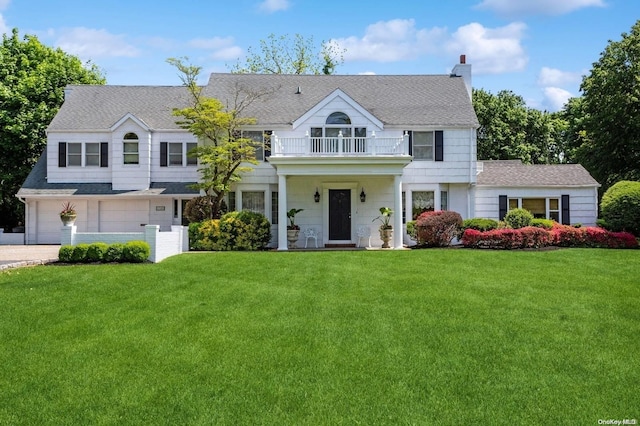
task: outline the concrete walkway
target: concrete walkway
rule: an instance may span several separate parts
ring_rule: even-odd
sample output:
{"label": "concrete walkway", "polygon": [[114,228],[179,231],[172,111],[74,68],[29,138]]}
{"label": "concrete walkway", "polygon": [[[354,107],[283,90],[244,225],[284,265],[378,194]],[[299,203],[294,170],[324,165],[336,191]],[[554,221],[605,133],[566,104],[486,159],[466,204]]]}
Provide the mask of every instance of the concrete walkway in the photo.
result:
{"label": "concrete walkway", "polygon": [[19,267],[45,264],[57,261],[58,257],[59,245],[0,245],[0,270]]}

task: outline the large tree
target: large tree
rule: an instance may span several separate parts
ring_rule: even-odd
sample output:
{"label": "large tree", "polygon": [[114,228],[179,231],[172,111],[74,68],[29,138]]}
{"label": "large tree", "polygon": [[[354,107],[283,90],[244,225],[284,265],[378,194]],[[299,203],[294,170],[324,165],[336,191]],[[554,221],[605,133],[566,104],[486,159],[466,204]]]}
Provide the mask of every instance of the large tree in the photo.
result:
{"label": "large tree", "polygon": [[583,95],[584,126],[586,133],[586,140],[578,150],[578,157],[581,162],[605,188],[620,180],[640,180],[640,20],[633,25],[630,33],[623,33],[620,41],[610,41],[589,74],[583,78],[581,88]]}
{"label": "large tree", "polygon": [[257,99],[270,93],[268,91],[251,92],[238,88],[233,105],[225,106],[220,100],[203,96],[202,87],[198,85],[197,81],[201,68],[187,63],[182,59],[171,58],[166,61],[176,67],[180,73],[180,77],[190,96],[190,106],[173,110],[174,115],[181,118],[176,123],[199,138],[199,146],[188,155],[198,156],[201,178],[196,187],[204,192],[209,209],[208,215],[212,218],[219,218],[223,210],[224,199],[232,184],[241,180],[242,174],[253,170],[252,166],[258,163],[255,154],[261,144],[251,139],[242,137],[241,131],[243,126],[255,123],[255,119],[243,115],[244,110]]}
{"label": "large tree", "polygon": [[237,62],[232,71],[238,73],[283,74],[333,74],[336,66],[340,65],[343,61],[342,55],[344,51],[334,44],[329,42],[322,42],[318,51],[312,37],[306,38],[299,34],[295,34],[292,39],[287,35],[276,36],[275,34],[270,34],[267,39],[260,41],[260,51],[256,52],[250,47],[244,64]]}
{"label": "large tree", "polygon": [[548,164],[561,162],[563,158],[563,135],[566,128],[566,122],[558,114],[541,111],[527,107],[523,98],[508,90],[501,91],[496,95],[482,89],[473,89],[473,105],[479,120],[480,126],[477,137],[477,155],[479,160],[497,160],[520,159],[525,163],[542,164]]}
{"label": "large tree", "polygon": [[53,118],[64,101],[64,87],[69,84],[104,84],[105,80],[101,72],[94,64],[82,64],[81,60],[60,50],[42,45],[35,36],[27,35],[21,39],[17,29],[13,29],[12,34],[4,34],[0,48],[0,153],[0,227],[13,228],[23,217],[23,205],[16,199],[15,195],[40,155],[46,145],[45,129]]}

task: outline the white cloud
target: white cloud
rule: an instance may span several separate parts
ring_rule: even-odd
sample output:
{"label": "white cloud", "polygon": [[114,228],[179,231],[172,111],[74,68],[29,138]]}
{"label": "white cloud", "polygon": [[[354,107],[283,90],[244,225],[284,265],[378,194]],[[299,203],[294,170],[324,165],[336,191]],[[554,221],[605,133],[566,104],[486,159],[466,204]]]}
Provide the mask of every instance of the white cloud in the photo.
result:
{"label": "white cloud", "polygon": [[495,74],[523,70],[528,62],[528,58],[521,44],[521,40],[527,27],[524,23],[516,22],[506,26],[492,29],[485,27],[478,23],[473,23],[460,27],[451,37],[446,46],[448,54],[467,53],[469,60],[473,65],[474,73],[481,74]]}
{"label": "white cloud", "polygon": [[66,52],[72,54],[76,55],[84,59],[93,59],[101,57],[135,57],[139,55],[139,50],[135,47],[127,43],[124,35],[115,35],[110,33],[105,30],[99,30],[82,27],[77,27],[63,30],[56,41],[56,45]]}
{"label": "white cloud", "polygon": [[569,91],[556,87],[544,87],[543,91],[545,99],[545,104],[548,105],[551,111],[556,111],[561,110],[565,103],[573,96]]}
{"label": "white cloud", "polygon": [[539,86],[562,86],[579,82],[581,79],[581,73],[570,72],[562,71],[561,70],[547,67],[543,67],[540,72],[537,82]]}
{"label": "white cloud", "polygon": [[362,38],[352,36],[347,38],[333,39],[332,43],[337,44],[340,48],[345,49],[344,56],[345,61],[352,61],[363,60],[383,62],[391,62],[412,59],[419,55],[430,52],[435,52],[439,43],[437,43],[445,33],[445,29],[435,28],[428,30],[415,28],[415,21],[411,19],[396,19],[388,21],[380,21],[367,27],[365,34]]}
{"label": "white cloud", "polygon": [[568,13],[582,8],[591,7],[605,7],[606,3],[602,0],[500,0],[483,0],[480,4],[476,5],[476,9],[485,9],[495,12],[500,15],[513,17],[518,16],[543,15],[559,15]]}
{"label": "white cloud", "polygon": [[0,16],[0,34],[7,34],[9,33],[9,29],[5,22],[4,18],[1,13]]}
{"label": "white cloud", "polygon": [[194,48],[212,51],[211,58],[218,60],[230,60],[239,58],[244,54],[244,50],[240,47],[234,44],[234,37],[214,37],[206,39],[202,38],[194,39],[189,42],[189,46]]}
{"label": "white cloud", "polygon": [[362,72],[359,72],[358,75],[375,75],[377,74],[373,71],[366,71]]}
{"label": "white cloud", "polygon": [[392,62],[415,59],[428,54],[445,56],[452,59],[457,58],[459,54],[466,54],[474,68],[474,73],[481,74],[520,71],[527,65],[528,58],[521,44],[527,26],[522,23],[513,23],[503,27],[487,28],[476,22],[460,27],[452,35],[444,28],[436,27],[429,29],[416,28],[414,19],[396,19],[388,21],[382,21],[369,25],[366,29],[363,37],[352,37],[330,40],[340,50],[344,49],[344,58],[345,62],[354,61]]}
{"label": "white cloud", "polygon": [[273,13],[279,11],[288,9],[290,6],[289,0],[265,0],[259,5],[259,9],[264,12]]}

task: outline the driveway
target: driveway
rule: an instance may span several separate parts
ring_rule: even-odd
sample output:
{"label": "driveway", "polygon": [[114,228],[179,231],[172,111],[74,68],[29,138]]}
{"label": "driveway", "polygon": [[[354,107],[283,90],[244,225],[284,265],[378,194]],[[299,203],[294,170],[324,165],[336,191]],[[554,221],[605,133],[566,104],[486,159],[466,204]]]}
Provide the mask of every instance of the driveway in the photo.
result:
{"label": "driveway", "polygon": [[0,245],[0,270],[11,268],[49,263],[58,260],[59,245]]}

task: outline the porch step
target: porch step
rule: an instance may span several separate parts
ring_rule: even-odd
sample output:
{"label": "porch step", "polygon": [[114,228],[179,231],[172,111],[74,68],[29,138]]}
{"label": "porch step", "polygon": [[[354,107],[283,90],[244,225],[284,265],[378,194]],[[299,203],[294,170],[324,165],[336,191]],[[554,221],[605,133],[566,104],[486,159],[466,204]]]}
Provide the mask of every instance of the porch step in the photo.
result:
{"label": "porch step", "polygon": [[355,248],[356,246],[356,244],[348,243],[346,244],[324,244],[325,248]]}

